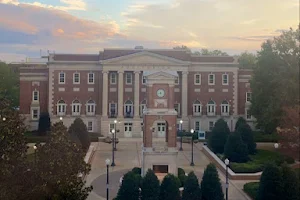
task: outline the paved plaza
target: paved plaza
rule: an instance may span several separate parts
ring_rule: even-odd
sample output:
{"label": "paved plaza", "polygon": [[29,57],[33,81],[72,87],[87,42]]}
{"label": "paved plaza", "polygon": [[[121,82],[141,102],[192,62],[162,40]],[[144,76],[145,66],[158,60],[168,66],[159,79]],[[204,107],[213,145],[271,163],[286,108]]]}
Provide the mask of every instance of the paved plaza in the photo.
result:
{"label": "paved plaza", "polygon": [[[121,176],[134,167],[141,167],[141,151],[142,139],[138,138],[136,139],[132,138],[128,139],[124,138],[120,138],[120,142],[117,145],[117,150],[115,153],[115,161],[116,167],[109,167],[110,173],[109,172],[110,182],[110,199],[112,199],[116,196],[119,186],[119,181]],[[91,163],[92,169],[90,173],[86,178],[87,184],[93,186],[93,190],[87,200],[99,200],[106,199],[106,166],[105,161],[107,158],[112,159],[112,145],[106,143],[100,142],[91,144],[95,146],[96,150]],[[194,171],[200,182],[205,168],[210,162],[206,156],[202,152],[202,143],[195,144],[194,149],[194,159],[195,167],[190,167],[191,157],[191,144],[183,143],[183,151],[179,151],[178,158],[178,167],[182,168],[187,172]],[[243,184],[249,181],[230,181],[229,190],[229,200],[239,200],[250,199],[242,190]],[[219,174],[221,181],[225,193],[225,175],[219,171]],[[155,142],[159,143],[163,140],[158,138]]]}

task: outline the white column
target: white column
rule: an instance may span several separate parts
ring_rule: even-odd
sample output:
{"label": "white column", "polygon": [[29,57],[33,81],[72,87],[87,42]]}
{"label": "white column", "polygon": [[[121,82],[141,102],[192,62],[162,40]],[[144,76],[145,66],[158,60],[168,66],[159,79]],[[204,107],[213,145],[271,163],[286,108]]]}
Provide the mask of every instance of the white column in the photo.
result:
{"label": "white column", "polygon": [[140,76],[140,71],[135,71],[134,73],[135,75],[134,84],[135,82],[134,87],[134,116],[135,118],[139,118],[139,104],[140,104],[139,100],[140,84],[140,79],[139,74]]}
{"label": "white column", "polygon": [[182,95],[181,93],[182,97],[181,101],[182,107],[182,118],[186,118],[188,114],[188,109],[187,104],[188,98],[187,100],[188,96],[188,72],[184,71],[182,71]]}
{"label": "white column", "polygon": [[107,113],[108,97],[108,71],[102,71],[103,77],[103,86],[102,101],[102,115],[103,117],[107,117]]}
{"label": "white column", "polygon": [[123,82],[124,72],[122,71],[118,71],[118,117],[122,118],[124,114],[123,107],[124,107],[123,102],[123,97],[124,89],[123,84],[124,80]]}

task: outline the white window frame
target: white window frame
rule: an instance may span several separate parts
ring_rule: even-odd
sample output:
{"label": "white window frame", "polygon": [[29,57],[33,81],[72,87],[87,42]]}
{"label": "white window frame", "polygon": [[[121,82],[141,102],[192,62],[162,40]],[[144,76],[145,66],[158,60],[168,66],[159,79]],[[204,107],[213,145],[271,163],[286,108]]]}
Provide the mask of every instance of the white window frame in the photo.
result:
{"label": "white window frame", "polygon": [[[66,73],[64,72],[59,72],[58,75],[58,83],[61,84],[65,84],[66,82]],[[63,75],[62,79],[63,77],[63,81],[61,81],[61,75]]]}
{"label": "white window frame", "polygon": [[[251,102],[252,98],[252,92],[246,92],[246,102],[249,103]],[[248,100],[249,98],[249,102]]]}
{"label": "white window frame", "polygon": [[[201,85],[201,74],[194,74],[194,85]],[[197,81],[197,80],[199,80],[198,84]],[[198,77],[200,78],[197,78]]]}
{"label": "white window frame", "polygon": [[[39,120],[40,113],[40,109],[36,107],[32,108],[31,109],[31,116],[32,120]],[[36,117],[34,117],[34,113],[35,115],[34,111],[38,112],[36,113]]]}
{"label": "white window frame", "polygon": [[[78,100],[74,100],[72,103],[71,108],[72,106],[72,116],[79,116],[81,113],[81,104]],[[79,103],[76,102],[76,103],[73,102],[78,101]]]}
{"label": "white window frame", "polygon": [[143,114],[143,110],[146,108],[146,104],[142,103],[144,104],[140,104],[140,115],[142,118]]}
{"label": "white window frame", "polygon": [[132,85],[133,81],[133,78],[132,73],[128,72],[126,72],[125,75],[125,84],[128,85]]}
{"label": "white window frame", "polygon": [[[222,85],[229,85],[229,76],[226,72],[226,74],[222,74]],[[228,80],[227,81],[225,84],[224,80]],[[224,76],[228,77],[225,79]]]}
{"label": "white window frame", "polygon": [[180,77],[178,75],[175,80],[175,85],[179,85],[180,83]]}
{"label": "white window frame", "polygon": [[[134,106],[133,108],[134,105],[132,101],[131,100],[127,100],[124,104],[124,116],[127,117],[133,117],[134,112],[133,110]],[[130,110],[129,116],[127,116],[127,112],[125,111]],[[126,102],[130,101],[131,103],[130,104]]]}
{"label": "white window frame", "polygon": [[[195,102],[194,100],[193,107],[193,115],[196,116],[200,116],[202,113],[202,105],[200,101],[196,100]],[[195,103],[197,101],[200,103]],[[201,112],[198,112],[199,111]]]}
{"label": "white window frame", "polygon": [[[245,112],[245,116],[246,120],[252,120],[253,119],[252,117],[253,116],[247,113],[251,110],[248,108],[246,108]],[[248,117],[249,115],[250,117]]]}
{"label": "white window frame", "polygon": [[130,132],[131,134],[133,127],[133,123],[129,122],[125,122],[127,123],[124,123],[124,132]]}
{"label": "white window frame", "polygon": [[[88,84],[94,84],[95,82],[95,73],[90,72],[90,73],[87,74],[87,80]],[[92,82],[90,82],[90,75],[92,75]]]}
{"label": "white window frame", "polygon": [[93,132],[93,121],[88,121],[87,124],[87,131],[89,132]]}
{"label": "white window frame", "polygon": [[[40,91],[34,90],[32,94],[32,101],[35,102],[39,102],[39,92]],[[36,96],[36,100],[35,98]]]}
{"label": "white window frame", "polygon": [[216,114],[216,104],[214,101],[214,104],[209,104],[209,103],[208,101],[207,108],[207,116],[215,116]]}
{"label": "white window frame", "polygon": [[[118,106],[117,103],[109,103],[109,116],[112,117],[117,117],[117,111],[118,113],[117,106]],[[111,110],[112,112],[112,105],[116,106],[115,107],[115,112],[113,116]]]}
{"label": "white window frame", "polygon": [[[75,72],[74,74],[73,72],[73,84],[80,84],[80,73],[79,72]],[[76,81],[76,75],[78,75],[78,81]]]}
{"label": "white window frame", "polygon": [[112,123],[109,123],[109,132],[112,133],[112,131],[114,128],[116,132],[115,126],[116,126],[114,122],[110,122]]}
{"label": "white window frame", "polygon": [[180,116],[181,115],[180,108],[180,103],[175,103],[174,106],[175,111],[176,110],[176,106],[175,105],[177,105],[177,116]]}
{"label": "white window frame", "polygon": [[96,105],[94,101],[93,100],[89,100],[86,104],[86,115],[90,116],[94,116],[95,114]]}
{"label": "white window frame", "polygon": [[65,103],[60,103],[58,102],[62,101],[64,100],[59,100],[61,101],[58,101],[57,106],[57,114],[58,116],[62,116],[66,115],[66,103],[64,102]]}
{"label": "white window frame", "polygon": [[224,100],[221,105],[221,115],[224,116],[229,116],[230,108],[230,106],[228,102],[226,100],[227,103],[223,103],[225,102]]}
{"label": "white window frame", "polygon": [[[200,122],[201,121],[195,121],[194,124],[194,131],[200,131],[200,125],[201,127]],[[198,128],[197,126],[198,123]]]}
{"label": "white window frame", "polygon": [[144,86],[147,82],[147,81],[145,76],[142,76],[142,83]]}
{"label": "white window frame", "polygon": [[[213,130],[215,123],[214,121],[209,121],[208,124],[208,130],[211,131]],[[212,127],[211,125],[212,122]]]}
{"label": "white window frame", "polygon": [[113,85],[117,84],[117,73],[115,72],[111,72],[110,75],[110,84]]}
{"label": "white window frame", "polygon": [[[209,74],[208,75],[208,85],[215,85],[215,74],[211,73]],[[213,78],[213,83],[210,83],[210,76],[214,77]]]}

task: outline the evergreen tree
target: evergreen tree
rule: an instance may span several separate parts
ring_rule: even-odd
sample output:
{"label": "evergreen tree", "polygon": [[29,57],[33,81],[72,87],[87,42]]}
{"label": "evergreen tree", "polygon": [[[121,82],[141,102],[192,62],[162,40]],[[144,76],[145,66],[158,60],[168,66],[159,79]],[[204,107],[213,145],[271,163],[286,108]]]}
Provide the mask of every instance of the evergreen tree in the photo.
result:
{"label": "evergreen tree", "polygon": [[202,200],[224,200],[224,195],[222,189],[220,180],[218,174],[217,170],[214,164],[210,163],[212,164],[207,165],[202,178],[201,187],[201,192]]}
{"label": "evergreen tree", "polygon": [[160,195],[159,199],[162,200],[179,200],[180,198],[180,194],[179,189],[180,185],[180,181],[178,178],[171,174],[169,174],[165,176],[161,184],[160,189]]}
{"label": "evergreen tree", "polygon": [[51,124],[50,117],[48,112],[44,113],[41,113],[39,120],[38,129],[39,136],[40,135],[46,135],[47,131],[50,131]]}
{"label": "evergreen tree", "polygon": [[182,200],[200,200],[201,198],[201,191],[199,185],[198,179],[194,172],[190,172],[186,180],[184,187],[182,198]]}
{"label": "evergreen tree", "polygon": [[297,176],[294,170],[290,168],[287,164],[283,164],[281,168],[282,180],[283,192],[282,197],[285,197],[285,200],[299,200],[300,198],[298,195],[299,195],[299,190],[298,192],[299,187],[299,183],[300,184]]}
{"label": "evergreen tree", "polygon": [[243,124],[246,124],[247,123],[245,119],[243,117],[239,117],[235,125],[235,131],[237,131],[238,127]]}
{"label": "evergreen tree", "polygon": [[88,149],[90,145],[90,140],[87,129],[86,125],[84,123],[81,118],[76,118],[69,128],[69,132],[73,140],[79,142],[81,145],[83,149]]}
{"label": "evergreen tree", "polygon": [[186,174],[185,176],[185,172],[182,168],[178,168],[178,177],[181,183],[180,187],[183,187],[185,182],[187,178]]}
{"label": "evergreen tree", "polygon": [[160,188],[160,186],[159,181],[157,177],[153,171],[154,170],[149,169],[146,174],[144,178],[143,176],[141,188],[141,200],[159,200]]}
{"label": "evergreen tree", "polygon": [[231,134],[230,134],[225,145],[224,152],[225,157],[227,158],[232,162],[236,162],[240,163],[247,162],[249,158],[248,157],[248,150],[247,145],[243,143],[242,139],[239,133],[233,133]]}
{"label": "evergreen tree", "polygon": [[124,175],[122,183],[120,187],[117,195],[116,200],[129,200],[127,199],[134,200],[139,200],[140,198],[139,183],[140,179],[139,175],[135,174],[134,172],[130,171]]}
{"label": "evergreen tree", "polygon": [[257,199],[260,200],[265,200],[269,199],[276,200],[280,200],[284,199],[282,195],[282,175],[278,167],[275,166],[270,164],[271,165],[267,165],[263,171],[262,176],[261,174],[260,182],[259,186]]}
{"label": "evergreen tree", "polygon": [[241,136],[243,142],[247,145],[249,155],[250,154],[255,154],[256,152],[256,143],[254,141],[253,133],[251,128],[248,124],[244,123],[246,124],[242,124],[238,127],[237,131]]}
{"label": "evergreen tree", "polygon": [[223,119],[219,119],[215,124],[215,125],[209,138],[208,143],[209,146],[214,153],[223,153],[224,151],[224,147],[227,140],[227,138],[230,133],[230,131],[227,124]]}

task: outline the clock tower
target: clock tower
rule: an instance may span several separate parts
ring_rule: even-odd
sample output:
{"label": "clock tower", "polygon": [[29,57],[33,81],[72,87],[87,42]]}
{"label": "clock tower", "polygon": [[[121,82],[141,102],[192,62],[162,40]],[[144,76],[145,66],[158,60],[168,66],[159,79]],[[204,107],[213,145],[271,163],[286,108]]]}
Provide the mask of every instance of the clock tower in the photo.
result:
{"label": "clock tower", "polygon": [[143,120],[144,124],[143,133],[142,160],[142,175],[145,175],[148,169],[152,169],[159,178],[163,178],[167,173],[171,173],[177,176],[177,157],[178,153],[177,148],[177,112],[174,108],[174,91],[175,81],[178,77],[177,71],[152,71],[143,73],[146,79],[147,89],[147,104],[145,109],[143,112],[144,116]]}

